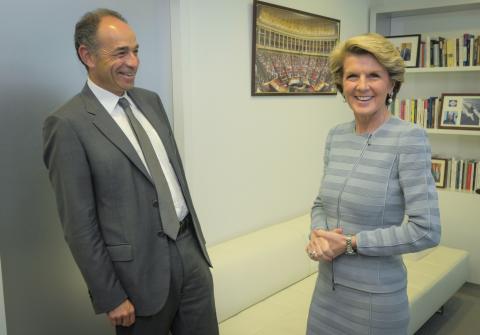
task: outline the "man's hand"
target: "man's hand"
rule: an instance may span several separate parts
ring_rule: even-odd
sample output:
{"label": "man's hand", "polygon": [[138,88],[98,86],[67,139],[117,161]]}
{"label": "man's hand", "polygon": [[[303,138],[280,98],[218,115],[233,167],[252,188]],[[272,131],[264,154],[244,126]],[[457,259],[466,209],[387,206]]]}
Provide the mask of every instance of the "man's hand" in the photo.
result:
{"label": "man's hand", "polygon": [[135,310],[133,304],[127,299],[111,311],[107,313],[107,316],[113,326],[122,326],[127,327],[132,325],[135,321]]}
{"label": "man's hand", "polygon": [[344,243],[344,247],[343,250],[345,250],[345,246],[346,244],[344,235],[342,235],[343,231],[340,227],[331,231],[327,231],[319,229],[316,229],[312,231],[310,236],[310,240],[306,248],[306,251],[311,259],[318,261],[322,259],[325,261],[331,261],[340,254],[343,253],[338,251],[339,244],[343,239]]}

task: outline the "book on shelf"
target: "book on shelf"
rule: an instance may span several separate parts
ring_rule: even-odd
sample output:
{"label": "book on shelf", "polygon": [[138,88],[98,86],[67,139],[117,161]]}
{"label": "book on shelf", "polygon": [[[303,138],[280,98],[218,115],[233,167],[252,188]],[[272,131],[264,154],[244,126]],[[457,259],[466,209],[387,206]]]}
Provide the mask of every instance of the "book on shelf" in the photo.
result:
{"label": "book on shelf", "polygon": [[437,38],[432,38],[431,41],[431,59],[430,61],[432,66],[435,67],[439,67],[440,65],[440,58],[439,39]]}
{"label": "book on shelf", "polygon": [[457,173],[459,174],[459,179],[458,184],[455,189],[460,190],[458,189],[463,189],[465,178],[465,162],[464,160],[460,160],[459,163],[459,169],[457,169]]}
{"label": "book on shelf", "polygon": [[409,99],[396,99],[394,103],[390,107],[390,113],[403,120],[411,122],[416,124],[423,128],[433,129],[438,128],[437,122],[441,105],[439,97],[427,97],[429,98]]}
{"label": "book on shelf", "polygon": [[438,37],[438,50],[439,48],[438,55],[438,65],[439,67],[443,67],[446,66],[446,39],[443,37]]}
{"label": "book on shelf", "polygon": [[446,48],[447,52],[447,66],[449,67],[453,67],[455,63],[455,55],[456,53],[455,48],[456,44],[454,40],[455,39],[449,38],[448,37],[446,45],[447,44]]}
{"label": "book on shelf", "polygon": [[423,67],[427,66],[425,64],[425,46],[426,42],[422,40],[420,43],[420,54],[419,63],[419,67]]}
{"label": "book on shelf", "polygon": [[463,46],[464,54],[463,65],[468,67],[471,63],[473,66],[473,42],[475,38],[474,34],[466,33],[463,36]]}
{"label": "book on shelf", "polygon": [[456,51],[455,56],[455,66],[459,66],[464,64],[459,60],[463,59],[463,47],[464,46],[460,45],[460,40],[461,39],[457,38],[455,40]]}
{"label": "book on shelf", "polygon": [[[480,160],[470,159],[443,158],[435,156],[432,156],[432,160],[440,159],[445,161],[445,165],[443,168],[443,174],[438,172],[438,166],[434,166],[438,163],[432,162],[432,173],[438,187],[458,191],[462,191],[472,193],[474,193],[476,189],[480,189]],[[443,181],[439,179],[444,178]]]}
{"label": "book on shelf", "polygon": [[476,66],[480,65],[480,36],[478,36],[474,39],[473,44],[473,65]]}
{"label": "book on shelf", "polygon": [[425,55],[424,57],[425,61],[424,67],[431,67],[430,57],[430,47],[431,41],[430,43],[430,38],[427,34],[427,36],[425,36],[425,45],[424,49]]}
{"label": "book on shelf", "polygon": [[468,66],[476,66],[480,65],[480,34],[465,33],[460,36],[455,37],[433,36],[423,34],[419,48],[420,52],[420,56],[419,67],[445,67]]}

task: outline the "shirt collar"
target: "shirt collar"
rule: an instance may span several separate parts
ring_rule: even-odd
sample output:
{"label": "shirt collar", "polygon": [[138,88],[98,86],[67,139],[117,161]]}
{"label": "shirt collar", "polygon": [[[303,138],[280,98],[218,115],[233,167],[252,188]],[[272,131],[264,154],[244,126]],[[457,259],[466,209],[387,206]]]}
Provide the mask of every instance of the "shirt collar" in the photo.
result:
{"label": "shirt collar", "polygon": [[[121,97],[118,96],[104,89],[96,84],[89,78],[87,80],[87,84],[95,96],[106,110],[110,114],[112,114],[118,102]],[[127,98],[131,103],[131,100],[125,92],[122,97]]]}

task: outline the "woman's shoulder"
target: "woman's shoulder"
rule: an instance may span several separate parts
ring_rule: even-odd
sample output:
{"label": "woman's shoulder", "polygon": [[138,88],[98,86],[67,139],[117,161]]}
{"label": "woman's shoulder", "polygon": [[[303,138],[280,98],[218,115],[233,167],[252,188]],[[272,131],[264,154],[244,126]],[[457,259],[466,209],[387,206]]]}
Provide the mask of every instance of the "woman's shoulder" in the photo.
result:
{"label": "woman's shoulder", "polygon": [[391,116],[391,117],[388,123],[388,126],[384,128],[387,132],[394,134],[401,137],[408,136],[425,136],[426,133],[425,130],[416,124],[400,119],[395,116]]}
{"label": "woman's shoulder", "polygon": [[352,133],[352,132],[354,128],[354,121],[348,121],[350,122],[346,122],[338,124],[331,128],[329,132],[330,135],[337,134],[341,134]]}
{"label": "woman's shoulder", "polygon": [[391,129],[390,133],[398,139],[396,139],[397,145],[401,148],[399,152],[409,153],[413,153],[419,151],[423,151],[426,144],[428,144],[428,136],[424,128],[410,122],[399,119],[396,117],[392,117],[391,124]]}

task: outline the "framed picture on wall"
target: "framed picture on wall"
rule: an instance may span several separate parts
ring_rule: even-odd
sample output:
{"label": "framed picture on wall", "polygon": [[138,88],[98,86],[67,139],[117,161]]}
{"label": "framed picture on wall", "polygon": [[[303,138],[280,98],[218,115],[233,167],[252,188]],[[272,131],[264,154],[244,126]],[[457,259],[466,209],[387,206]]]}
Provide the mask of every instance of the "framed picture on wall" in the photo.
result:
{"label": "framed picture on wall", "polygon": [[309,95],[336,94],[336,88],[326,62],[330,54],[339,41],[340,27],[340,20],[259,1],[254,1],[253,8],[253,30],[252,63],[251,94],[255,96],[290,95]]}
{"label": "framed picture on wall", "polygon": [[389,36],[385,36],[396,48],[399,52],[405,63],[405,67],[413,68],[419,66],[420,44],[421,34],[414,34],[412,35],[405,35]]}
{"label": "framed picture on wall", "polygon": [[439,124],[439,128],[449,129],[480,130],[480,93],[471,93],[467,94],[453,93],[442,93],[442,100]]}
{"label": "framed picture on wall", "polygon": [[448,159],[436,158],[432,158],[432,175],[435,181],[436,187],[441,188],[445,188],[447,179],[446,176]]}

